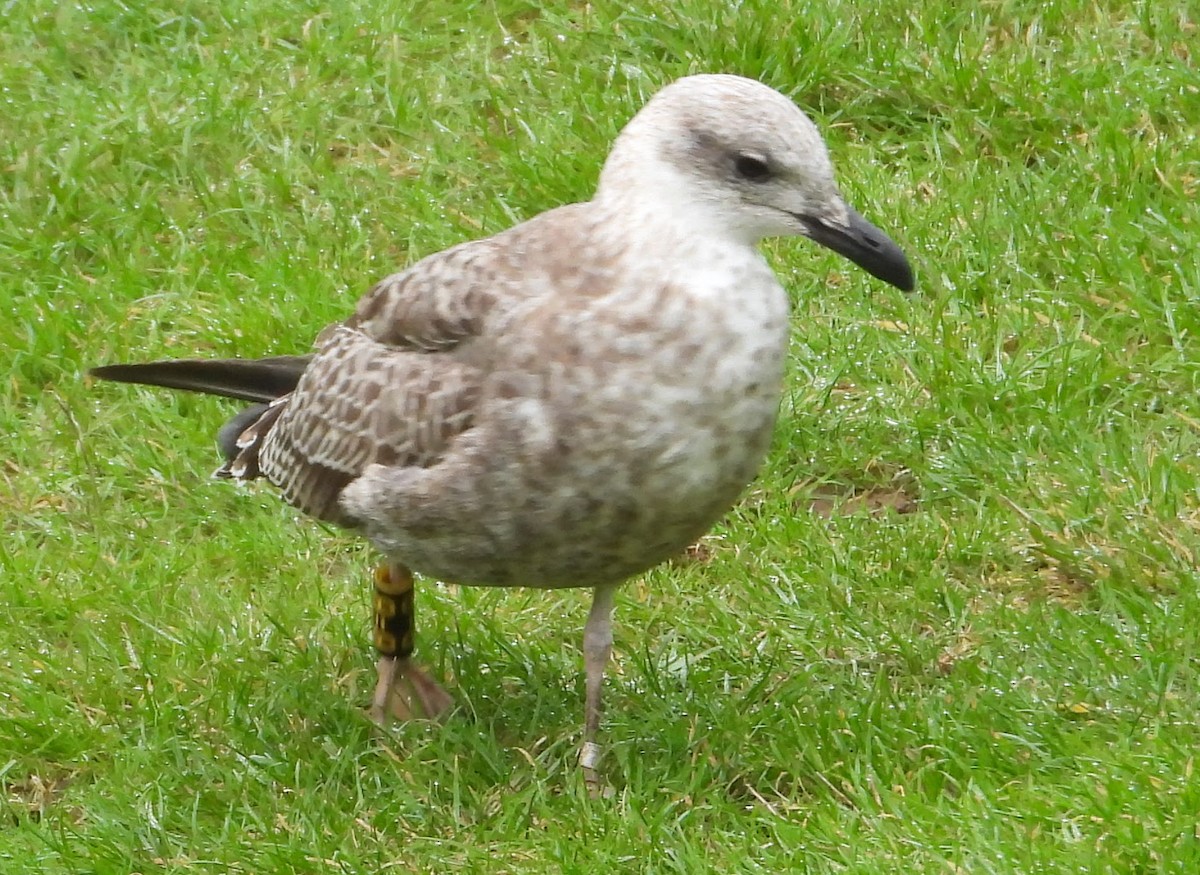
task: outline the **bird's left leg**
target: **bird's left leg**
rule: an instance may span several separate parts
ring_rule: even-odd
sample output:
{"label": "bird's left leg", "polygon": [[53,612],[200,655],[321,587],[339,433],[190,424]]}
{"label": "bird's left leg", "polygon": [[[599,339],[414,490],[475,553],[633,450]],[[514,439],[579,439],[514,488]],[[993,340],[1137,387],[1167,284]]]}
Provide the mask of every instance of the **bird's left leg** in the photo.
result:
{"label": "bird's left leg", "polygon": [[612,645],[612,617],[617,583],[595,586],[592,605],[584,629],[585,685],[585,715],[584,738],[579,757],[579,763],[586,782],[593,792],[599,791],[602,781],[597,768],[602,752],[597,740],[601,715],[601,696],[605,669],[611,655]]}
{"label": "bird's left leg", "polygon": [[447,692],[411,661],[414,644],[414,577],[406,567],[397,563],[390,563],[377,568],[374,579],[374,644],[380,655],[377,666],[378,678],[370,710],[372,721],[385,725],[389,714],[403,720],[419,717],[438,720],[452,708],[453,701]]}

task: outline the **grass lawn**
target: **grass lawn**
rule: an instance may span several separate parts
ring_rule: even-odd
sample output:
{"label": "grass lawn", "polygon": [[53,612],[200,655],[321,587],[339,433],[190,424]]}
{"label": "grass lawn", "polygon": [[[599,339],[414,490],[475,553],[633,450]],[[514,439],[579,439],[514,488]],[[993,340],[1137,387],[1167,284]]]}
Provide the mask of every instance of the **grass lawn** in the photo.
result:
{"label": "grass lawn", "polygon": [[[21,2],[5,4],[0,39],[0,429],[0,872],[9,873],[288,872],[638,872],[991,873],[1200,871],[1200,574],[1200,76],[1200,15],[1194,3],[996,0],[902,4],[766,0],[611,4],[311,2],[287,0]],[[719,70],[757,77],[793,96],[824,129],[848,199],[908,250],[919,288],[908,298],[804,240],[772,242],[766,252],[794,298],[792,361],[775,446],[759,479],[698,550],[629,584],[620,596],[604,733],[613,798],[591,801],[574,766],[582,713],[581,633],[588,593],[471,590],[427,582],[418,593],[419,653],[461,703],[447,725],[408,724],[380,737],[363,716],[374,678],[369,629],[369,550],[355,539],[302,520],[268,491],[212,482],[215,430],[234,407],[213,399],[86,381],[86,367],[115,360],[301,352],[376,279],[427,254],[590,194],[610,140],[651,92],[680,74]]]}

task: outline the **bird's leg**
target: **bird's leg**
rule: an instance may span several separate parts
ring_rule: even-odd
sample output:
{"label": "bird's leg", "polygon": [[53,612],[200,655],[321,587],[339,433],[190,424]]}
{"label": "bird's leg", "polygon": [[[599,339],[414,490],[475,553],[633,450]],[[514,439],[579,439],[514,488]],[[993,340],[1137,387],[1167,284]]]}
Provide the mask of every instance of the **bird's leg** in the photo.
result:
{"label": "bird's leg", "polygon": [[585,682],[586,686],[584,736],[579,759],[586,783],[595,792],[602,782],[597,769],[602,752],[597,740],[601,714],[601,695],[605,669],[612,650],[612,617],[616,584],[595,586],[592,604],[584,631]]}
{"label": "bird's leg", "polygon": [[414,579],[408,568],[396,563],[390,563],[377,568],[374,579],[374,644],[380,655],[377,666],[378,678],[370,710],[371,719],[382,726],[386,723],[389,713],[401,720],[414,717],[439,718],[449,711],[453,703],[452,697],[410,660],[414,647]]}

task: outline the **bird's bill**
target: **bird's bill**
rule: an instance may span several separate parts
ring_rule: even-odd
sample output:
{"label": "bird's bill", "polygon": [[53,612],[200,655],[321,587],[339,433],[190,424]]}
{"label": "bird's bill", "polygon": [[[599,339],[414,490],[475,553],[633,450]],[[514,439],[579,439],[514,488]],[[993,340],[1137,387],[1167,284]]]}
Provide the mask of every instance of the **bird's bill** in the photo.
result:
{"label": "bird's bill", "polygon": [[815,242],[845,257],[876,277],[904,291],[912,291],[914,284],[912,268],[900,247],[884,233],[847,204],[845,224],[821,217],[802,215],[797,217],[804,226],[807,236]]}

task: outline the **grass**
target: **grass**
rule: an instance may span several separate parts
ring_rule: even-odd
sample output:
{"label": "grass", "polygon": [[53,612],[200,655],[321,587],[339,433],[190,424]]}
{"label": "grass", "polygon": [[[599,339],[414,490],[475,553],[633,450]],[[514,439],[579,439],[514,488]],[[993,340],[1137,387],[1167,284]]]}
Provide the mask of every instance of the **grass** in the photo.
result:
{"label": "grass", "polygon": [[[1196,9],[1188,4],[1078,0],[917,5],[785,2],[539,5],[518,0],[454,4],[313,3],[289,0],[64,4],[29,0],[5,6],[0,45],[0,286],[9,304],[1,328],[0,426],[8,436],[0,475],[0,866],[7,873],[482,871],[511,872],[1193,872],[1200,866],[1200,638],[1198,449],[1200,445],[1200,160]],[[300,352],[375,279],[426,254],[589,194],[609,141],[650,92],[676,76],[703,70],[754,75],[790,94],[819,120],[852,203],[903,243],[918,269],[919,294],[905,298],[803,241],[772,242],[766,252],[794,296],[793,360],[775,447],[761,476],[694,557],[656,569],[623,591],[604,733],[614,799],[590,801],[573,766],[582,702],[580,639],[587,594],[481,591],[427,584],[419,594],[420,656],[451,682],[461,707],[447,726],[407,725],[380,739],[361,715],[372,682],[366,548],[297,518],[268,492],[210,483],[214,432],[231,408],[214,400],[86,382],[86,367],[117,359]]]}

